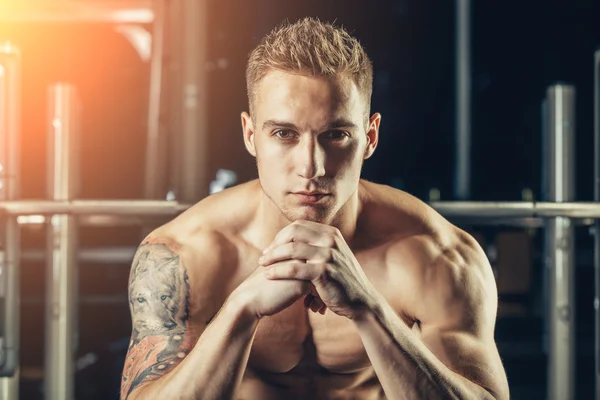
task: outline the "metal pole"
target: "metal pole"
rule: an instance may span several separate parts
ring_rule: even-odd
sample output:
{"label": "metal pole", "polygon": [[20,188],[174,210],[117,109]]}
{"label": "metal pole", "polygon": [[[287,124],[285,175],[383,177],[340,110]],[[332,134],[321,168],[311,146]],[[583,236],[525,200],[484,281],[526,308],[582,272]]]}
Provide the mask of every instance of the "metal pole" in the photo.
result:
{"label": "metal pole", "polygon": [[182,33],[182,61],[183,113],[182,118],[183,122],[180,155],[179,159],[181,164],[179,169],[182,175],[180,191],[177,196],[179,200],[188,203],[195,203],[208,194],[209,180],[207,169],[207,159],[208,155],[207,142],[208,131],[207,120],[207,82],[205,69],[207,54],[208,33],[206,28],[207,24],[207,0],[185,0],[181,2],[183,7]]}
{"label": "metal pole", "polygon": [[455,15],[455,107],[455,137],[456,143],[454,196],[458,200],[468,200],[471,196],[471,28],[471,0],[456,0]]}
{"label": "metal pole", "polygon": [[[122,264],[127,265],[131,263],[137,249],[136,247],[128,247],[122,246],[120,247],[106,247],[79,249],[77,253],[77,260],[81,263],[87,263],[102,264],[102,267],[107,266],[109,264]],[[38,262],[47,260],[47,255],[45,251],[40,249],[34,249],[30,250],[25,250],[21,252],[21,261]]]}
{"label": "metal pole", "polygon": [[177,202],[169,201],[137,200],[75,200],[71,201],[65,200],[25,200],[21,201],[0,201],[0,210],[6,213],[16,215],[33,215],[44,214],[48,215],[61,214],[94,215],[124,215],[167,216],[172,216],[187,209],[189,205],[181,204]]}
{"label": "metal pole", "polygon": [[163,66],[165,11],[164,0],[157,0],[155,3],[155,18],[153,26],[151,62],[150,69],[150,83],[146,151],[145,178],[145,198],[149,199],[164,198],[166,182],[166,155],[167,151],[163,137],[164,133],[161,124],[161,105],[163,74]]}
{"label": "metal pole", "polygon": [[[72,400],[74,392],[74,353],[77,345],[76,300],[76,217],[69,215],[54,215],[48,225],[48,251],[46,319],[45,366],[45,398],[53,400]],[[77,160],[78,120],[78,108],[75,88],[67,84],[60,83],[50,87],[49,92],[50,111],[49,116],[48,159],[48,197],[55,200],[71,200],[78,194],[78,180],[79,164]]]}
{"label": "metal pole", "polygon": [[[0,399],[7,400],[18,399],[19,377],[18,369],[19,363],[20,321],[20,295],[19,268],[20,230],[15,216],[6,215],[0,219],[0,290],[0,301],[3,307],[0,324],[1,330],[0,376],[5,377],[0,379]],[[20,54],[18,49],[9,44],[0,45],[0,200],[17,200],[20,196],[19,178],[20,142]]]}
{"label": "metal pole", "polygon": [[[595,289],[594,307],[595,313],[595,366],[596,400],[600,400],[600,220],[595,220],[595,247],[594,251]],[[600,202],[600,50],[596,50],[594,60],[594,138],[595,142],[594,151],[594,171],[595,175],[594,198],[595,202]]]}
{"label": "metal pole", "polygon": [[[547,395],[550,400],[574,400],[575,386],[575,330],[574,273],[575,264],[574,255],[574,228],[570,218],[558,217],[547,220],[545,256],[549,288],[548,321],[548,337],[549,351]],[[573,201],[574,195],[575,161],[574,157],[575,123],[575,87],[566,85],[554,85],[547,89],[547,113],[548,121],[545,135],[547,155],[545,168],[547,173],[547,200],[557,202]]]}

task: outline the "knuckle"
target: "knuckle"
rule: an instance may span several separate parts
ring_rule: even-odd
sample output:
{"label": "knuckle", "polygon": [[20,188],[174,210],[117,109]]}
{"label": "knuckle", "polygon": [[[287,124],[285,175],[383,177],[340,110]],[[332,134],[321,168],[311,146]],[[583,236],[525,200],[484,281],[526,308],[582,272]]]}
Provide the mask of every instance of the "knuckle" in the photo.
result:
{"label": "knuckle", "polygon": [[297,222],[294,222],[291,229],[291,235],[292,239],[298,236],[298,233],[301,227],[300,226]]}
{"label": "knuckle", "polygon": [[299,270],[298,265],[296,264],[291,264],[288,269],[290,277],[291,276],[296,276]]}
{"label": "knuckle", "polygon": [[[327,235],[327,243],[328,247],[335,247],[336,243],[336,235],[334,234],[331,234]],[[337,231],[337,228],[333,228],[336,229]]]}

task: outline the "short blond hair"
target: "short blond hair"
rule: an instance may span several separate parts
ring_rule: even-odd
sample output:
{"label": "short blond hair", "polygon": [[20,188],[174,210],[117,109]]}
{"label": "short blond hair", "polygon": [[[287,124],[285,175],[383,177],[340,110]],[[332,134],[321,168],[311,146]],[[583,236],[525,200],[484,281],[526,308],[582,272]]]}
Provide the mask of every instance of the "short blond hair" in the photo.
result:
{"label": "short blond hair", "polygon": [[250,54],[246,70],[246,80],[250,114],[254,115],[254,102],[256,98],[257,87],[262,78],[271,70],[279,70],[289,72],[297,72],[313,76],[322,76],[334,78],[340,75],[350,77],[355,84],[366,102],[367,114],[369,113],[372,90],[373,74],[372,63],[359,41],[342,28],[329,23],[324,23],[315,18],[307,17],[292,24],[286,23],[276,28],[261,40],[259,44]]}

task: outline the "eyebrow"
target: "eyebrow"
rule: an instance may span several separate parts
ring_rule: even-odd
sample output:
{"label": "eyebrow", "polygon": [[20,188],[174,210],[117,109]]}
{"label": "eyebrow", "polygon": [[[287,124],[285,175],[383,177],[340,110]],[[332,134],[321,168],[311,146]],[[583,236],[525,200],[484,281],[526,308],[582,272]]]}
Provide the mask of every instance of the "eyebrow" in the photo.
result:
{"label": "eyebrow", "polygon": [[[294,124],[286,121],[276,120],[271,119],[264,122],[262,128],[263,130],[273,128],[284,128],[299,131],[298,127]],[[352,122],[348,120],[343,118],[338,119],[333,121],[328,124],[324,129],[332,129],[345,128],[356,129],[357,125]]]}

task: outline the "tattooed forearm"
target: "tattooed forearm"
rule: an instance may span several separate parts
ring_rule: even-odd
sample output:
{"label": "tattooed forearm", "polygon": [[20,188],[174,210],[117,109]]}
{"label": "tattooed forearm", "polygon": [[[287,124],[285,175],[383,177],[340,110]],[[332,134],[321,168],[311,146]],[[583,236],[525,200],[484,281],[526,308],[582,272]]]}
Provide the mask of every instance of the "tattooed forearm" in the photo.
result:
{"label": "tattooed forearm", "polygon": [[137,387],[144,382],[159,378],[174,368],[191,350],[194,345],[194,339],[188,330],[189,316],[189,284],[186,271],[181,262],[178,250],[174,245],[149,238],[141,244],[134,258],[129,283],[129,302],[133,325],[132,339],[129,347],[122,378],[121,398],[125,399]]}

